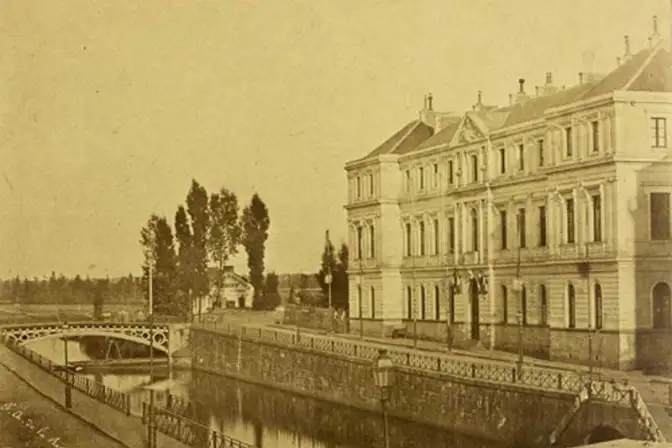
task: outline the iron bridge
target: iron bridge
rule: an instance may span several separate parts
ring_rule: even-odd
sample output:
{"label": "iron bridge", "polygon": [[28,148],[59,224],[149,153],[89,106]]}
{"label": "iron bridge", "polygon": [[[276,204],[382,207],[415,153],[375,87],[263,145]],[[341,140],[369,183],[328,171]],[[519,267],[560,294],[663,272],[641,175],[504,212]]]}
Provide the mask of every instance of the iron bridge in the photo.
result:
{"label": "iron bridge", "polygon": [[[68,337],[91,336],[99,336],[120,339],[134,342],[148,346],[150,345],[150,326],[146,323],[87,322],[71,322],[67,331],[63,329],[63,324],[59,322],[46,323],[16,324],[0,326],[0,335],[5,343],[21,344],[38,340],[52,338],[61,338],[66,332]],[[152,330],[153,348],[169,355],[175,350],[170,343],[170,324],[154,324]]]}

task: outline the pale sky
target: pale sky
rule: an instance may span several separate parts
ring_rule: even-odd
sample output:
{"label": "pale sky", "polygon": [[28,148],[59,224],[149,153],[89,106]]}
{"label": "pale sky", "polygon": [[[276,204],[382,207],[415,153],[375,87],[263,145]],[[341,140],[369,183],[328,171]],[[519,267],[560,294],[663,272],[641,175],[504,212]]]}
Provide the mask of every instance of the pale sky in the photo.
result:
{"label": "pale sky", "polygon": [[[211,192],[223,186],[237,193],[243,205],[257,191],[270,209],[271,231],[267,246],[267,267],[280,272],[318,270],[325,229],[329,227],[335,244],[345,237],[346,161],[364,155],[416,116],[426,92],[433,92],[435,109],[459,112],[471,107],[481,89],[486,103],[505,105],[523,77],[531,93],[551,70],[557,84],[575,85],[580,71],[589,71],[589,53],[595,54],[593,71],[610,72],[624,48],[623,36],[629,34],[633,52],[646,46],[654,13],[658,15],[661,33],[669,29],[669,0],[280,0],[249,2],[238,1],[114,0],[3,0],[0,5],[0,200],[3,215],[0,227],[0,277],[48,275],[52,270],[69,275],[114,276],[140,272],[139,230],[152,212],[167,216],[172,225],[177,205],[183,202],[193,177]],[[237,258],[235,265],[246,274],[245,256]]]}

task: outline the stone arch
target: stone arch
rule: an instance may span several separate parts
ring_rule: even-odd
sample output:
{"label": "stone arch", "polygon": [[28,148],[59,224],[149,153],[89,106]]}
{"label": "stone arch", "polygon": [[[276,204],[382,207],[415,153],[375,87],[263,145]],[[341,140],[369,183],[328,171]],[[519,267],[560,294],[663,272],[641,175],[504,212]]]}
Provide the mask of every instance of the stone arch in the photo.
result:
{"label": "stone arch", "polygon": [[[87,330],[86,332],[80,332],[74,333],[70,336],[95,336],[106,337],[125,340],[148,346],[150,345],[149,338],[145,339],[144,338],[123,333],[104,331]],[[17,343],[21,344],[30,343],[35,341],[62,337],[62,332],[52,332],[31,337],[26,334],[13,332],[6,335],[6,341],[12,343]],[[168,348],[167,350],[168,341],[165,334],[157,332],[154,335],[154,349],[170,355]]]}
{"label": "stone arch", "polygon": [[662,281],[655,284],[651,291],[652,313],[652,323],[654,329],[668,329],[672,327],[672,309],[671,305],[672,299],[672,294],[669,286],[666,282]]}
{"label": "stone arch", "polygon": [[621,433],[621,431],[611,426],[607,425],[598,425],[589,432],[584,439],[583,444],[589,445],[604,442],[621,439],[625,438],[625,435]]}

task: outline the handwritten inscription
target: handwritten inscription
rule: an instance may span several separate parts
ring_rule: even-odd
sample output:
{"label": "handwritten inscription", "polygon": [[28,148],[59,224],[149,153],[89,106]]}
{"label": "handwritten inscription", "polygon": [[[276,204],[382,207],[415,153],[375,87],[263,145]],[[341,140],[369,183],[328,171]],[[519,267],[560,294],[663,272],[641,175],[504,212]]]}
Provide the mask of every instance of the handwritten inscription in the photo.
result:
{"label": "handwritten inscription", "polygon": [[[49,426],[43,426],[38,424],[38,423],[34,418],[30,416],[26,407],[14,402],[0,402],[0,413],[7,415],[10,417],[33,435],[45,440],[50,447],[57,448],[66,448],[60,437],[53,435],[53,432]],[[1,448],[11,448],[6,445]]]}

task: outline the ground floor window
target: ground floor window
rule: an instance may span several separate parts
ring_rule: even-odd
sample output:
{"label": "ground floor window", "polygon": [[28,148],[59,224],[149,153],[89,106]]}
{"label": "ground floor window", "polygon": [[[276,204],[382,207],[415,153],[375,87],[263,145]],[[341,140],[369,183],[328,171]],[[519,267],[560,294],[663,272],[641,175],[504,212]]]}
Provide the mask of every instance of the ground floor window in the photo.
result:
{"label": "ground floor window", "polygon": [[568,283],[567,288],[567,310],[568,324],[568,328],[576,328],[576,304],[575,291],[574,287],[572,283]]}
{"label": "ground floor window", "polygon": [[671,292],[668,284],[664,282],[660,282],[654,286],[652,293],[653,309],[653,327],[656,329],[671,329]]}

